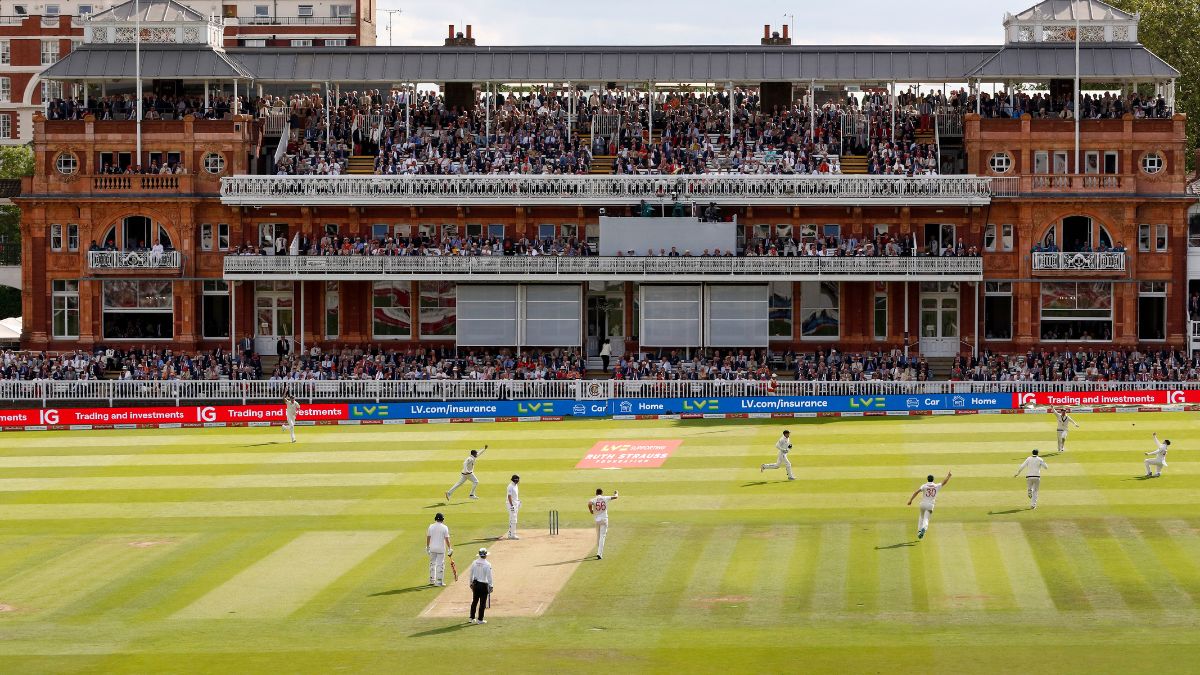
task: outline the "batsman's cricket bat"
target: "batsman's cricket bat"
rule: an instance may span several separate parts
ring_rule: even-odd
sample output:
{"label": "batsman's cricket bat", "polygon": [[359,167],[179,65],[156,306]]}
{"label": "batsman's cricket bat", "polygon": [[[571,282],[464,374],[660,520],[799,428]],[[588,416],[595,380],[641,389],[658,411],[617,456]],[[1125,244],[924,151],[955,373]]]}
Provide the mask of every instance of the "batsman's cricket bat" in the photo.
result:
{"label": "batsman's cricket bat", "polygon": [[451,555],[450,560],[450,565],[452,572],[453,577],[456,582],[458,580],[458,576],[456,566]]}
{"label": "batsman's cricket bat", "polygon": [[489,593],[487,597],[487,608],[490,609],[491,607],[492,595],[492,591],[489,591]]}

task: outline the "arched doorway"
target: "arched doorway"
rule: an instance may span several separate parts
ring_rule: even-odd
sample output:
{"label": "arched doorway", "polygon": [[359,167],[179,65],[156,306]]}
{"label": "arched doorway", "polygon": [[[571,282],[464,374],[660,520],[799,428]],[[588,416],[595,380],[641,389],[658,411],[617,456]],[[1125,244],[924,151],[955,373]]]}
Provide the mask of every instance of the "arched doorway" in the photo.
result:
{"label": "arched doorway", "polygon": [[103,248],[107,250],[132,251],[149,250],[156,243],[161,243],[164,250],[174,250],[172,238],[166,228],[160,224],[154,222],[149,216],[135,215],[123,218],[121,222],[108,228],[98,243]]}

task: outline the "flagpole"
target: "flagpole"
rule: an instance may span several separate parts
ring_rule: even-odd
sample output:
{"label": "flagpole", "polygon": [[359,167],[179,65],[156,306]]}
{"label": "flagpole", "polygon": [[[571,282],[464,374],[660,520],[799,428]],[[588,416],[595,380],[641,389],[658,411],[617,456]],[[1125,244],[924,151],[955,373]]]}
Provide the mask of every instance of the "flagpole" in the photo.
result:
{"label": "flagpole", "polygon": [[142,166],[142,134],[143,102],[140,60],[140,0],[135,0],[135,53],[136,107],[136,159],[135,164],[140,172]]}
{"label": "flagpole", "polygon": [[1075,8],[1075,69],[1074,92],[1074,174],[1083,173],[1080,169],[1080,119],[1081,115],[1080,106],[1080,22],[1077,8]]}

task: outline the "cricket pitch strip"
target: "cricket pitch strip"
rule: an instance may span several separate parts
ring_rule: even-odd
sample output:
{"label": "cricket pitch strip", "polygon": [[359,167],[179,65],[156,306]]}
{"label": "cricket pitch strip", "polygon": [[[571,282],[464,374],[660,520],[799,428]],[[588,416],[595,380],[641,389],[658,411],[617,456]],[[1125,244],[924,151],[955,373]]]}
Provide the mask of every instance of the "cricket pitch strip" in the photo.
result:
{"label": "cricket pitch strip", "polygon": [[[487,611],[487,617],[526,617],[542,615],[578,567],[594,550],[596,534],[594,529],[563,529],[554,537],[545,532],[523,534],[520,540],[499,540],[487,546],[495,582],[491,606]],[[468,618],[472,597],[467,574],[471,561],[475,559],[478,546],[455,546],[459,580],[454,582],[447,562],[446,576],[447,586],[418,616],[426,618]]]}

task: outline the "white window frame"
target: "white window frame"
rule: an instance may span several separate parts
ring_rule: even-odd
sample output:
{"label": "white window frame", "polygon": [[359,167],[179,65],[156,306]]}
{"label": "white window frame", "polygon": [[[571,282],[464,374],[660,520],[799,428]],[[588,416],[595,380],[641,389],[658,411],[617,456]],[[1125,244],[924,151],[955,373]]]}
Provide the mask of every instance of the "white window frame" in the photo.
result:
{"label": "white window frame", "polygon": [[1012,340],[1015,333],[1015,327],[1013,322],[1014,308],[1012,286],[1012,282],[988,282],[984,281],[983,317],[985,330],[990,317],[987,309],[988,305],[987,298],[992,297],[1005,297],[1009,298],[1009,313],[1008,318],[1009,334],[1007,338],[1001,337],[993,337],[988,339],[999,341],[1008,341]]}
{"label": "white window frame", "polygon": [[1161,152],[1155,151],[1151,151],[1144,154],[1141,159],[1141,168],[1143,172],[1149,175],[1155,175],[1162,172],[1165,168],[1165,158]]}
{"label": "white window frame", "polygon": [[340,38],[336,39],[324,39],[324,46],[341,47],[347,46],[347,38]]}
{"label": "white window frame", "polygon": [[85,17],[91,15],[94,11],[94,5],[88,4],[82,4],[78,6],[78,16]]}
{"label": "white window frame", "polygon": [[291,47],[313,47],[313,39],[293,39],[289,42]]}
{"label": "white window frame", "polygon": [[267,40],[264,38],[257,38],[253,39],[243,39],[243,46],[251,48],[265,48],[267,45]]}
{"label": "white window frame", "polygon": [[8,113],[0,113],[0,139],[12,139],[12,115]]}
{"label": "white window frame", "polygon": [[214,237],[213,225],[210,223],[204,223],[200,225],[200,251],[212,251],[214,247],[213,235]]}
{"label": "white window frame", "polygon": [[1152,244],[1152,234],[1151,225],[1143,223],[1138,225],[1138,252],[1150,252]]}
{"label": "white window frame", "polygon": [[218,223],[217,227],[216,250],[223,251],[230,250],[230,227],[228,223]]}
{"label": "white window frame", "polygon": [[[52,337],[56,339],[77,339],[79,335],[79,296],[77,280],[57,280],[52,280]],[[57,316],[61,311],[64,315],[63,332],[59,333]],[[75,318],[75,333],[70,333],[70,318],[73,314]],[[71,299],[75,299],[72,307]]]}
{"label": "white window frame", "polygon": [[79,250],[79,224],[68,224],[66,228],[66,246],[68,251],[74,252]]}
{"label": "white window frame", "polygon": [[308,4],[310,5],[297,5],[297,17],[302,18],[312,18],[314,15],[314,5]]}
{"label": "white window frame", "polygon": [[1002,224],[1000,234],[1000,249],[1007,252],[1014,250],[1015,240],[1015,228],[1013,224]]}
{"label": "white window frame", "polygon": [[1084,173],[1093,175],[1101,173],[1101,166],[1100,162],[1101,156],[1099,151],[1092,150],[1084,152]]}
{"label": "white window frame", "polygon": [[254,12],[254,18],[259,19],[270,18],[270,5],[257,5],[257,4],[253,6]]}
{"label": "white window frame", "polygon": [[2,76],[0,79],[0,103],[7,103],[11,102],[11,78],[7,76]]}
{"label": "white window frame", "polygon": [[[1166,282],[1160,281],[1143,281],[1138,283],[1138,316],[1137,320],[1138,340],[1144,342],[1165,342],[1167,334],[1167,299]],[[1163,306],[1163,319],[1162,332],[1163,338],[1144,338],[1141,334],[1141,298],[1160,298]]]}
{"label": "white window frame", "polygon": [[1006,151],[998,151],[991,154],[988,160],[989,169],[994,173],[999,174],[1005,174],[1012,170],[1013,164],[1013,159],[1011,154]]}
{"label": "white window frame", "polygon": [[203,170],[210,175],[218,175],[224,172],[226,168],[226,161],[223,155],[218,152],[210,152],[205,154],[202,160]]}
{"label": "white window frame", "polygon": [[1034,151],[1034,162],[1033,173],[1037,175],[1044,175],[1049,174],[1051,165],[1049,151]]}
{"label": "white window frame", "polygon": [[352,5],[348,4],[332,4],[330,8],[332,18],[349,18],[353,16]]}
{"label": "white window frame", "polygon": [[0,65],[11,65],[11,42],[7,39],[2,39],[0,42]]}
{"label": "white window frame", "polygon": [[52,65],[59,60],[60,49],[58,37],[51,39],[42,39],[40,49],[40,63],[44,66]]}
{"label": "white window frame", "polygon": [[[1104,151],[1101,166],[1101,172],[1105,174],[1114,175],[1120,173],[1120,153],[1117,151]],[[1113,171],[1108,171],[1108,161],[1111,157],[1112,161]]]}
{"label": "white window frame", "polygon": [[1167,224],[1156,224],[1154,227],[1154,251],[1160,253],[1167,252],[1169,244],[1169,228]]}
{"label": "white window frame", "polygon": [[49,244],[51,251],[60,252],[63,250],[63,225],[55,223],[50,225]]}
{"label": "white window frame", "polygon": [[1070,173],[1070,165],[1068,153],[1065,151],[1055,151],[1052,156],[1051,173],[1055,175],[1065,175]]}
{"label": "white window frame", "polygon": [[55,158],[55,167],[59,174],[64,175],[73,175],[78,171],[79,165],[78,159],[73,153],[67,152],[60,152]]}
{"label": "white window frame", "polygon": [[996,224],[992,223],[985,224],[985,230],[983,240],[983,250],[989,252],[993,252],[997,250],[998,234],[998,228]]}
{"label": "white window frame", "polygon": [[[205,280],[202,284],[201,315],[201,334],[204,339],[229,339],[232,328],[232,316],[227,325],[227,333],[224,335],[208,335],[206,331],[207,327],[207,304],[205,301],[207,297],[217,297],[224,296],[228,298],[230,296],[231,290],[229,283],[219,279],[213,280]],[[228,304],[232,309],[232,300]]]}

